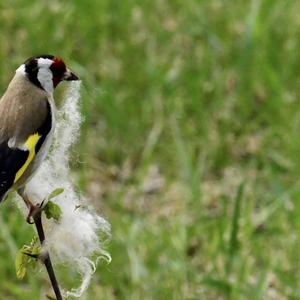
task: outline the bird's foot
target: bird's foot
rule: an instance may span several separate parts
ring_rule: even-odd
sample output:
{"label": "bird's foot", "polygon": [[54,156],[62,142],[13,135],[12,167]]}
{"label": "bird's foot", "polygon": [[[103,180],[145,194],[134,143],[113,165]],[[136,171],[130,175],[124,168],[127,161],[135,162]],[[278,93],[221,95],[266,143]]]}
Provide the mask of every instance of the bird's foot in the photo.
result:
{"label": "bird's foot", "polygon": [[36,223],[35,222],[35,218],[39,216],[41,213],[43,209],[44,199],[41,203],[35,204],[30,200],[28,196],[24,191],[24,189],[19,189],[18,192],[19,194],[22,198],[29,211],[26,219],[27,223],[32,224]]}

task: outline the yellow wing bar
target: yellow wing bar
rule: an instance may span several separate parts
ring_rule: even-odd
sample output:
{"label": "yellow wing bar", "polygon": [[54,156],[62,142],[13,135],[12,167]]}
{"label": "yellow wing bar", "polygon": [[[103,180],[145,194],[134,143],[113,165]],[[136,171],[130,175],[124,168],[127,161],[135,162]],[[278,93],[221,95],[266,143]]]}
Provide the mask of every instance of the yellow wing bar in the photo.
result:
{"label": "yellow wing bar", "polygon": [[35,150],[35,148],[38,142],[41,137],[42,136],[37,133],[34,134],[29,136],[25,143],[25,147],[28,149],[29,153],[28,157],[26,161],[23,166],[19,169],[15,176],[14,183],[16,183],[24,173],[33,159],[36,153]]}

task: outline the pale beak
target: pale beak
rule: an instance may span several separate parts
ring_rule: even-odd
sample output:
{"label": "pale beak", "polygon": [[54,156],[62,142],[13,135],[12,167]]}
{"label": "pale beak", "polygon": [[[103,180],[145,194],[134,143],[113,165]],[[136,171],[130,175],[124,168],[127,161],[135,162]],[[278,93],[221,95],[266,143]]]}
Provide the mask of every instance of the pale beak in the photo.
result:
{"label": "pale beak", "polygon": [[64,74],[63,79],[63,80],[70,81],[80,80],[79,79],[78,75],[77,77],[73,72],[71,72],[68,68]]}

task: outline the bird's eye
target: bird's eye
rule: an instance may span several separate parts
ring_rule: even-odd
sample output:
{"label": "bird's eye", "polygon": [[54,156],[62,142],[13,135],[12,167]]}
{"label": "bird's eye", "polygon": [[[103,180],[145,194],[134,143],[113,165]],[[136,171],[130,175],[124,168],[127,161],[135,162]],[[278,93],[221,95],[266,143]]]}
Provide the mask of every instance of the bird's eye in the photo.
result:
{"label": "bird's eye", "polygon": [[58,68],[54,67],[52,67],[50,68],[52,72],[54,77],[56,77],[60,76],[61,72]]}

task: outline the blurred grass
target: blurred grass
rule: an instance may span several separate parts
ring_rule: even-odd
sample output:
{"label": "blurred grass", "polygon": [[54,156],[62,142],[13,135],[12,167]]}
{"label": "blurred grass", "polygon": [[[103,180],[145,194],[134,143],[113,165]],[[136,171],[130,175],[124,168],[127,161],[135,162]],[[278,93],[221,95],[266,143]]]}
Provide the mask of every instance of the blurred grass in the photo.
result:
{"label": "blurred grass", "polygon": [[[0,90],[3,92],[18,65],[28,57],[40,53],[52,53],[62,56],[68,64],[83,79],[82,110],[85,116],[81,140],[74,152],[73,170],[79,185],[94,201],[96,206],[112,224],[113,237],[109,247],[113,260],[110,265],[100,264],[85,299],[300,299],[299,281],[300,277],[299,231],[300,227],[300,101],[300,61],[298,53],[300,38],[300,2],[288,0],[223,1],[219,0],[155,1],[92,1],[15,1],[0,2]],[[0,230],[0,299],[40,299],[41,287],[48,287],[45,272],[38,272],[23,282],[18,281],[14,273],[13,251],[29,239],[33,233],[13,204],[7,202],[1,207]],[[60,279],[68,286],[71,282],[64,273],[62,269]]]}

